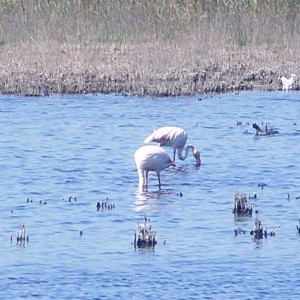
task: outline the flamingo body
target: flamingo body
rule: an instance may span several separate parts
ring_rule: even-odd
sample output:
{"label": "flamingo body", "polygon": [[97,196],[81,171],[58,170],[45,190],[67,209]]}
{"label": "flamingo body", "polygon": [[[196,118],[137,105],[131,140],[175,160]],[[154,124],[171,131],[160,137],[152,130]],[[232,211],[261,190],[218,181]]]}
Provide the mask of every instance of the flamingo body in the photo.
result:
{"label": "flamingo body", "polygon": [[188,136],[185,130],[182,129],[178,127],[166,126],[168,127],[162,127],[156,130],[144,140],[145,143],[156,142],[160,144],[160,146],[164,146],[173,148],[174,150],[178,148],[183,148],[185,145],[187,141]]}
{"label": "flamingo body", "polygon": [[146,145],[141,147],[135,152],[134,157],[138,173],[139,179],[139,185],[143,187],[148,187],[148,175],[149,171],[156,172],[158,180],[159,186],[160,188],[161,184],[160,177],[160,172],[166,168],[170,167],[175,165],[167,153],[160,147],[152,145]]}
{"label": "flamingo body", "polygon": [[145,139],[143,143],[157,142],[160,146],[164,146],[173,148],[173,162],[175,162],[176,152],[179,159],[184,160],[188,157],[188,151],[191,147],[194,156],[196,160],[196,163],[199,167],[201,163],[200,158],[200,153],[192,145],[188,145],[186,149],[185,155],[182,155],[182,152],[186,144],[188,137],[187,132],[183,129],[178,127],[170,126],[165,126],[167,127],[162,127],[156,130]]}
{"label": "flamingo body", "polygon": [[291,77],[289,79],[284,77],[281,77],[281,80],[283,85],[282,89],[283,91],[287,91],[291,89],[292,89],[292,88],[297,76],[295,74],[291,74]]}

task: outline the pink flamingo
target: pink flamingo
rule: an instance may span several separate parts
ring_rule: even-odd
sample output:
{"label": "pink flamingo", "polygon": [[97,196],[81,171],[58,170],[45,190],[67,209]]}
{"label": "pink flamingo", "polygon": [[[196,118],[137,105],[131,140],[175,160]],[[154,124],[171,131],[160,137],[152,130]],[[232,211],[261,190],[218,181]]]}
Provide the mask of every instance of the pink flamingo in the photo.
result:
{"label": "pink flamingo", "polygon": [[139,179],[139,186],[144,188],[148,186],[148,175],[149,171],[154,171],[157,175],[159,185],[159,189],[161,187],[160,172],[166,168],[170,167],[175,165],[167,153],[162,148],[152,145],[146,145],[141,147],[135,152],[134,157],[138,173]]}
{"label": "pink flamingo", "polygon": [[180,160],[185,160],[188,156],[189,149],[192,149],[193,156],[195,157],[197,166],[200,166],[201,162],[200,157],[200,152],[196,150],[194,146],[189,144],[185,149],[185,154],[182,153],[188,139],[188,135],[184,129],[178,127],[169,126],[165,127],[162,127],[156,130],[144,140],[144,143],[157,142],[161,146],[165,146],[173,148],[173,162],[175,162],[176,151],[177,151],[177,155]]}

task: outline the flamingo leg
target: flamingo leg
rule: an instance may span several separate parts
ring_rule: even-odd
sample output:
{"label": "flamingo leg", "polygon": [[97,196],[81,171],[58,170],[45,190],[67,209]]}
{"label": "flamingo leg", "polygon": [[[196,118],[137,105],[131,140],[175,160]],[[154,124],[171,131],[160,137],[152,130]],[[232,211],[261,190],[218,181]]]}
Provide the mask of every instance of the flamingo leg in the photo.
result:
{"label": "flamingo leg", "polygon": [[144,185],[146,188],[148,185],[148,176],[149,172],[147,169],[146,173]]}
{"label": "flamingo leg", "polygon": [[139,186],[143,186],[144,185],[145,177],[145,171],[141,169],[138,169],[139,182]]}
{"label": "flamingo leg", "polygon": [[157,173],[158,181],[159,185],[159,189],[161,189],[161,184],[160,177],[160,173]]}
{"label": "flamingo leg", "polygon": [[176,148],[175,147],[173,154],[173,162],[175,163],[176,152]]}

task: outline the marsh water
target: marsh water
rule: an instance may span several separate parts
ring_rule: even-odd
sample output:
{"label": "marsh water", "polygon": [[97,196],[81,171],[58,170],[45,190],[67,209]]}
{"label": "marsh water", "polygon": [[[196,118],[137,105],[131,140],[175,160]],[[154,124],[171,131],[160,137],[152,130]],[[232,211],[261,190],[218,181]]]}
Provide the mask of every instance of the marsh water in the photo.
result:
{"label": "marsh water", "polygon": [[[299,235],[296,228],[300,215],[300,175],[299,171],[300,109],[300,94],[296,92],[245,92],[237,95],[229,94],[198,98],[152,98],[124,97],[111,95],[61,96],[30,98],[0,96],[0,155],[1,159],[0,196],[0,299],[6,299],[268,299],[300,299]],[[162,188],[158,189],[156,176],[151,176],[148,192],[138,192],[138,180],[133,155],[153,129],[168,125],[183,127],[189,134],[189,142],[200,150],[202,164],[200,168],[195,167],[195,161],[191,155],[184,161],[176,161],[177,165],[161,172]],[[256,240],[250,234],[256,216],[237,218],[231,213],[234,196],[237,191],[258,197],[249,200],[265,228],[277,231],[274,236]],[[135,249],[131,242],[138,222],[143,222],[145,214],[150,219],[158,241],[154,249]],[[272,136],[256,137],[252,124],[257,122],[264,130],[266,122],[280,133]],[[96,202],[104,200],[115,204],[115,209],[96,209]],[[16,233],[24,224],[28,241],[17,242]],[[245,234],[234,235],[234,228],[245,230]],[[166,148],[167,152],[172,156],[172,149]]]}

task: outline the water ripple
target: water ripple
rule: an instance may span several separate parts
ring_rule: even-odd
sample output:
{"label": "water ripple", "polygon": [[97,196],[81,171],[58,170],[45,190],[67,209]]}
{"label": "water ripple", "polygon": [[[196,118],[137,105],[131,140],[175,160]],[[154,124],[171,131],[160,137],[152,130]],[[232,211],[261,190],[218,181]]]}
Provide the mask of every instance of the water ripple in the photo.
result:
{"label": "water ripple", "polygon": [[[53,299],[128,299],[137,298],[151,298],[155,294],[158,299],[269,299],[298,299],[300,295],[298,280],[299,268],[296,263],[300,238],[295,227],[299,224],[300,188],[298,137],[300,133],[297,124],[300,113],[298,92],[286,93],[241,93],[237,95],[221,95],[201,100],[181,98],[163,99],[95,95],[37,98],[33,99],[1,96],[0,124],[1,130],[0,154],[2,158],[1,164],[0,239],[2,248],[0,275],[0,297],[4,299],[36,298]],[[139,192],[133,154],[143,143],[145,136],[154,129],[165,125],[178,125],[188,130],[189,142],[200,148],[202,164],[200,168],[194,168],[195,160],[191,155],[184,161],[176,161],[177,167],[162,171],[162,189],[158,189],[156,176],[151,175],[148,191]],[[249,233],[253,226],[255,215],[251,217],[237,217],[232,214],[233,197],[238,190],[248,195],[257,194],[257,199],[248,199],[259,212],[263,225],[269,228],[278,228],[275,236],[256,241]],[[150,218],[159,243],[152,249],[136,250],[132,244],[134,231],[138,222],[142,223],[145,215]],[[256,137],[252,125],[267,122],[281,132],[278,136]],[[113,211],[96,211],[96,202],[106,198],[117,205]],[[16,233],[23,223],[30,240],[21,245],[16,244]],[[235,236],[234,228],[242,228],[247,233]],[[76,202],[68,200],[70,195],[77,198]],[[25,201],[28,197],[33,200],[32,204]],[[172,149],[164,149],[172,156]]]}

